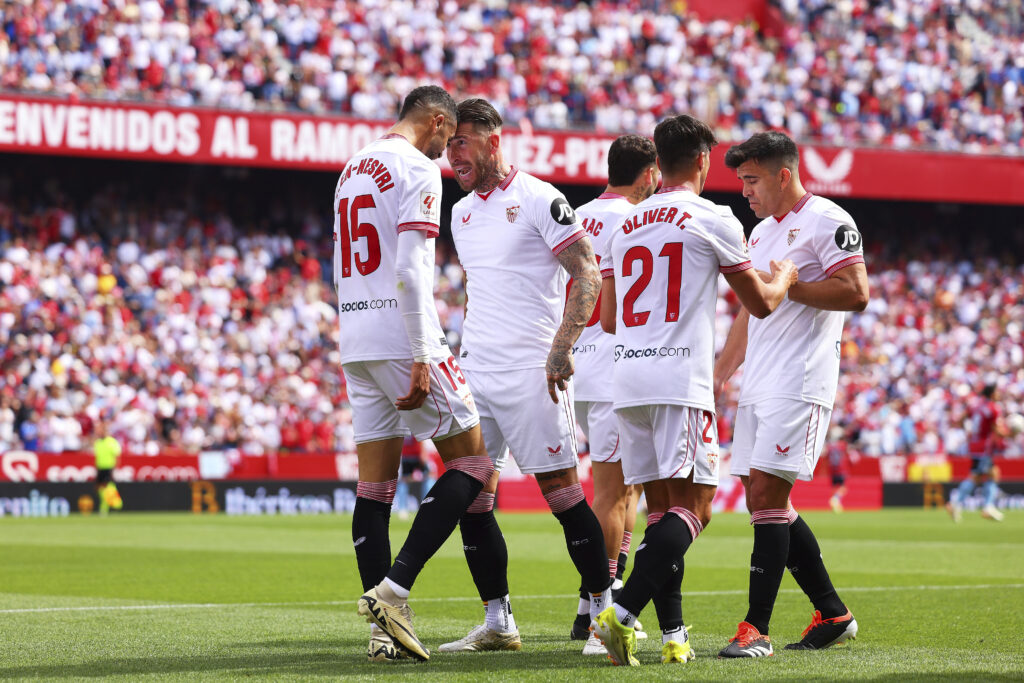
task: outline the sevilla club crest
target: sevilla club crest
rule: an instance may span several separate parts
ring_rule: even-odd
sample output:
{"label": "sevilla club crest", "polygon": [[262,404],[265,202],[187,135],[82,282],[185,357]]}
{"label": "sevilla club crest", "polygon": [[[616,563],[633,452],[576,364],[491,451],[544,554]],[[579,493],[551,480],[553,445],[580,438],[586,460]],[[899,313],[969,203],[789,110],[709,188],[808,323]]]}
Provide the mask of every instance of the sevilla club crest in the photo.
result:
{"label": "sevilla club crest", "polygon": [[520,205],[517,205],[506,208],[506,214],[507,218],[510,223],[514,223],[519,215]]}
{"label": "sevilla club crest", "polygon": [[799,228],[789,229],[787,236],[787,245],[792,245],[799,233],[800,229]]}

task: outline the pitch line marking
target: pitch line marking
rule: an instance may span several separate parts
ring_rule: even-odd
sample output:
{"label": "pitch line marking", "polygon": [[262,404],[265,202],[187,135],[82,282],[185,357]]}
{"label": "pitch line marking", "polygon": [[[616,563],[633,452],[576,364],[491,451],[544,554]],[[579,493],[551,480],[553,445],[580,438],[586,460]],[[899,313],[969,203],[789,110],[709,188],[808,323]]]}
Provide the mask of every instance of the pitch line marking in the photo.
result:
{"label": "pitch line marking", "polygon": [[[82,606],[0,609],[0,614],[20,614],[68,612],[152,610],[235,608],[266,607],[305,607],[350,605],[356,601],[340,601],[272,602],[228,603],[197,603],[130,605]],[[1024,588],[1024,583],[1008,584],[927,585],[907,586],[842,587],[843,592],[878,592],[912,590],[1018,589]],[[713,596],[746,595],[748,590],[722,590],[718,591],[684,591],[682,596]],[[479,597],[460,597],[414,598],[411,602],[420,603],[459,601],[479,602]],[[578,595],[558,594],[556,595],[528,595],[514,596],[514,600],[525,600],[578,599]],[[780,593],[802,593],[801,589],[780,589]]]}

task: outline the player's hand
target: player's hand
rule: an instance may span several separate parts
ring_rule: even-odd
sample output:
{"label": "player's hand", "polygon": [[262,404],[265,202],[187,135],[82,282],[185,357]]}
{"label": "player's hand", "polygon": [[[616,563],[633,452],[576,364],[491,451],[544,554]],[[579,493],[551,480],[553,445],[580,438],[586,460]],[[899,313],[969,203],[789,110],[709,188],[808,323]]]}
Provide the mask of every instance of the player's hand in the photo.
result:
{"label": "player's hand", "polygon": [[395,402],[395,405],[398,410],[414,410],[419,408],[424,402],[430,391],[430,372],[429,365],[425,363],[413,362],[410,378],[410,391],[406,396],[398,397]]}
{"label": "player's hand", "polygon": [[560,350],[552,349],[546,363],[546,375],[549,395],[555,404],[559,403],[557,391],[565,391],[568,380],[574,373],[574,361],[570,350]]}
{"label": "player's hand", "polygon": [[790,259],[785,259],[781,261],[770,260],[770,266],[773,277],[779,276],[788,286],[798,283],[798,269],[794,262]]}
{"label": "player's hand", "polygon": [[716,376],[713,379],[713,394],[715,403],[718,404],[726,385],[726,379]]}

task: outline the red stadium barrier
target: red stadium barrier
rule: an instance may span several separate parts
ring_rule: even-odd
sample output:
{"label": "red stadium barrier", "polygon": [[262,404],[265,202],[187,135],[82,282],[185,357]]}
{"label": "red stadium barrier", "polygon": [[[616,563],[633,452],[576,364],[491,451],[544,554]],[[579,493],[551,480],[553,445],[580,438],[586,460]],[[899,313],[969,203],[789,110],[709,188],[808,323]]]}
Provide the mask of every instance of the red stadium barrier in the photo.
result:
{"label": "red stadium barrier", "polygon": [[[80,102],[0,95],[0,151],[125,159],[336,171],[357,151],[387,130],[390,122],[320,117],[287,113],[251,112],[177,108],[138,104]],[[807,190],[828,196],[843,197],[1024,205],[1024,158],[900,151],[862,148],[832,148],[802,145],[801,173]],[[507,159],[525,171],[555,183],[603,185],[607,177],[607,149],[614,136],[582,132],[544,131],[528,135],[507,128],[502,141]],[[723,159],[727,143],[714,149],[708,191],[739,192],[735,174],[724,167]],[[452,176],[446,162],[441,159],[443,172]]]}

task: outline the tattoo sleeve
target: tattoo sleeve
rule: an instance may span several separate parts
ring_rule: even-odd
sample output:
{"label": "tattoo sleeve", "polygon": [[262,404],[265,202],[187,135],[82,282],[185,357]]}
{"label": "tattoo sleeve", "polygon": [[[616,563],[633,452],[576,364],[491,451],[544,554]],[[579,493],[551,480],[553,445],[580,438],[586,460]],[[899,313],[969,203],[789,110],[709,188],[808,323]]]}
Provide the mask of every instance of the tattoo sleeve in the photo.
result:
{"label": "tattoo sleeve", "polygon": [[569,293],[562,321],[552,344],[552,352],[568,352],[579,336],[593,313],[601,289],[601,276],[590,239],[585,236],[563,250],[558,256],[559,261],[572,278],[573,282]]}

